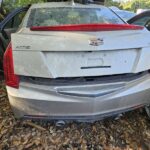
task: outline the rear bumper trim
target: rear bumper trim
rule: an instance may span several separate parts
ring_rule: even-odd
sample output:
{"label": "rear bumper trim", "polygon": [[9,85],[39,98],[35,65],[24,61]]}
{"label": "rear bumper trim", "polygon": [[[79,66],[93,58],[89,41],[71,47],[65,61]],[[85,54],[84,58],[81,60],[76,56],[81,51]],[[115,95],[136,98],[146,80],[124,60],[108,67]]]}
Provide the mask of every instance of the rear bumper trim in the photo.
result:
{"label": "rear bumper trim", "polygon": [[75,121],[82,122],[93,122],[104,119],[105,118],[116,116],[116,115],[128,112],[134,110],[141,108],[147,105],[138,105],[127,109],[115,111],[110,113],[101,114],[99,115],[83,116],[41,116],[29,115],[25,115],[21,118],[26,119],[41,120],[50,120],[55,121],[59,120],[72,121],[77,120]]}

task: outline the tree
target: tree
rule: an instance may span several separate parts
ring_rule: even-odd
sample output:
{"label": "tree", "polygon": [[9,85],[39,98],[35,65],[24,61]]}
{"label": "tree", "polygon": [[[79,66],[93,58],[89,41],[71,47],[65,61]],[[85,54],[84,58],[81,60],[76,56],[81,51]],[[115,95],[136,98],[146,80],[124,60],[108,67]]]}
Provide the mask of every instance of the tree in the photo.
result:
{"label": "tree", "polygon": [[121,4],[121,7],[122,5],[123,9],[133,11],[135,11],[140,8],[143,9],[149,9],[150,7],[150,0],[131,0],[133,1],[128,1]]}
{"label": "tree", "polygon": [[10,0],[3,0],[3,7],[7,13],[18,7],[26,6],[30,4],[42,2],[46,2],[48,0],[12,0],[12,3],[10,3]]}
{"label": "tree", "polygon": [[105,0],[105,5],[108,7],[113,6],[117,6],[115,7],[121,8],[121,6],[119,2],[111,0]]}

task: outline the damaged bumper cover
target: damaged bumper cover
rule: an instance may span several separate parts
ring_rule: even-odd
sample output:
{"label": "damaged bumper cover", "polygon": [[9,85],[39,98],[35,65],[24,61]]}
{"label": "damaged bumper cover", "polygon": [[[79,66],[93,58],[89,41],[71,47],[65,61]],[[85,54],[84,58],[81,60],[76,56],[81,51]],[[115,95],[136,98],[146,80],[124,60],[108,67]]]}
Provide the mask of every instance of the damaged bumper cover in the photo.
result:
{"label": "damaged bumper cover", "polygon": [[27,118],[55,120],[66,120],[89,121],[93,120],[94,121],[106,117],[120,113],[130,110],[135,109],[142,106],[150,104],[150,77],[149,72],[137,78],[133,79],[129,81],[119,81],[102,83],[97,81],[90,83],[83,84],[55,85],[46,85],[30,83],[22,81],[19,89],[15,89],[10,87],[7,87],[8,94],[10,103],[17,118]]}

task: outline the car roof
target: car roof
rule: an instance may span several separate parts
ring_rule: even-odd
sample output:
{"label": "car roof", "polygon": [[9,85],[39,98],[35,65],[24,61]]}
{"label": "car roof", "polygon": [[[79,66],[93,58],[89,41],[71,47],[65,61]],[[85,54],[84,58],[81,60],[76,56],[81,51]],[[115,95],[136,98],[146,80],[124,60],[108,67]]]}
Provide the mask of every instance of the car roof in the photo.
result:
{"label": "car roof", "polygon": [[74,5],[70,2],[47,2],[45,3],[41,3],[33,4],[31,7],[31,9],[36,8],[43,8],[58,7],[79,7],[83,8],[81,7],[86,8],[108,8],[102,5],[94,4],[88,4],[84,5],[86,4],[75,3],[75,5]]}

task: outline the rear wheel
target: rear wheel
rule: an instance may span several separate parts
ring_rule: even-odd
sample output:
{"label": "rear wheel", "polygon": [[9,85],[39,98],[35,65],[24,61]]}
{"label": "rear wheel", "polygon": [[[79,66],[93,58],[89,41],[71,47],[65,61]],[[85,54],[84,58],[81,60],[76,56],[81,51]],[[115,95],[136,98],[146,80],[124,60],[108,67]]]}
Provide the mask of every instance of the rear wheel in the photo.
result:
{"label": "rear wheel", "polygon": [[148,106],[146,106],[145,109],[148,116],[150,119],[150,105]]}

